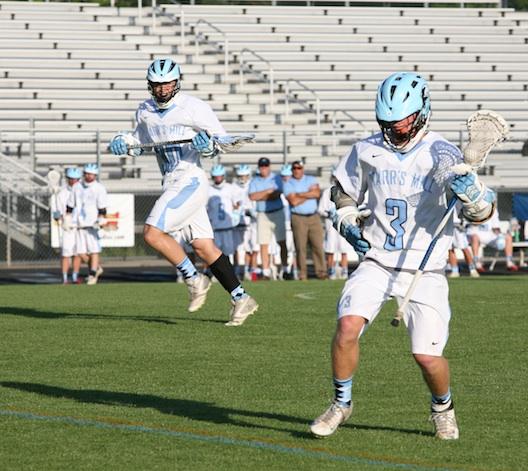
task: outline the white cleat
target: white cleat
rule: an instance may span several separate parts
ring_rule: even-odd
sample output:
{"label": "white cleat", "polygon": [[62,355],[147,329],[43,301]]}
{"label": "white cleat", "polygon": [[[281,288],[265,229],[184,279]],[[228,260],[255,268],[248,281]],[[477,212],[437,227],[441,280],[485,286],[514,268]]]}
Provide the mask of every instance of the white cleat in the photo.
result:
{"label": "white cleat", "polygon": [[89,275],[86,282],[87,285],[96,285],[97,283],[97,277],[95,276]]}
{"label": "white cleat", "polygon": [[433,424],[434,429],[435,433],[435,437],[444,440],[455,440],[459,438],[459,430],[458,428],[454,410],[453,408],[449,409],[449,410],[441,412],[432,412],[430,419]]}
{"label": "white cleat", "polygon": [[249,295],[235,302],[231,301],[233,305],[230,314],[230,321],[224,324],[227,326],[239,326],[243,324],[248,317],[256,312],[259,306],[257,302]]}
{"label": "white cleat", "polygon": [[104,272],[103,268],[100,266],[99,266],[96,271],[95,276],[96,280],[98,281],[99,278]]}
{"label": "white cleat", "polygon": [[479,272],[475,269],[471,269],[470,272],[470,277],[475,278],[479,278],[480,276]]}
{"label": "white cleat", "polygon": [[310,429],[313,435],[320,438],[326,437],[332,435],[337,429],[343,423],[351,416],[353,408],[353,404],[349,407],[344,407],[334,400],[328,409],[324,413],[314,420],[310,426]]}
{"label": "white cleat", "polygon": [[204,304],[206,299],[207,293],[211,286],[211,281],[207,276],[199,273],[196,277],[189,279],[184,280],[184,281],[188,288],[190,301],[188,308],[188,312],[194,312],[200,309]]}
{"label": "white cleat", "polygon": [[460,273],[458,272],[454,272],[452,271],[448,273],[447,277],[450,278],[458,278],[460,277]]}

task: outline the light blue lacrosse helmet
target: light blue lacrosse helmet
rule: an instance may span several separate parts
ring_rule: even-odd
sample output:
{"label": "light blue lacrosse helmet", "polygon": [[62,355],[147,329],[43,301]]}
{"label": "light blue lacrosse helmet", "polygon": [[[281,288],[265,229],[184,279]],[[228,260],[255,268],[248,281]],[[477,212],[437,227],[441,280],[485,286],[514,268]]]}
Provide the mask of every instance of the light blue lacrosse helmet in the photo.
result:
{"label": "light blue lacrosse helmet", "polygon": [[241,164],[235,167],[235,171],[237,176],[248,176],[251,174],[251,170],[248,164]]}
{"label": "light blue lacrosse helmet", "polygon": [[292,176],[292,168],[291,164],[285,164],[281,166],[280,173],[281,176]]}
{"label": "light blue lacrosse helmet", "polygon": [[97,164],[90,163],[84,165],[83,170],[84,173],[88,173],[98,175],[99,173],[99,168]]}
{"label": "light blue lacrosse helmet", "polygon": [[65,174],[66,178],[75,179],[80,179],[82,176],[82,170],[76,167],[68,167],[70,168],[66,168]]}
{"label": "light blue lacrosse helmet", "polygon": [[[411,72],[397,72],[386,78],[378,87],[375,110],[378,123],[382,131],[386,144],[394,151],[404,153],[412,150],[425,134],[431,113],[431,106],[427,81],[418,74]],[[417,114],[410,131],[404,134],[396,133],[391,125],[416,113]]]}
{"label": "light blue lacrosse helmet", "polygon": [[[180,89],[181,72],[178,64],[168,57],[163,59],[157,59],[150,64],[147,70],[147,74],[148,90],[157,106],[161,109],[165,109],[169,107],[173,98],[177,94]],[[171,92],[165,95],[155,95],[152,84],[157,83],[168,83],[176,80],[176,84]]]}
{"label": "light blue lacrosse helmet", "polygon": [[211,170],[211,176],[214,177],[225,176],[226,172],[225,168],[223,165],[219,164],[215,165],[214,165]]}

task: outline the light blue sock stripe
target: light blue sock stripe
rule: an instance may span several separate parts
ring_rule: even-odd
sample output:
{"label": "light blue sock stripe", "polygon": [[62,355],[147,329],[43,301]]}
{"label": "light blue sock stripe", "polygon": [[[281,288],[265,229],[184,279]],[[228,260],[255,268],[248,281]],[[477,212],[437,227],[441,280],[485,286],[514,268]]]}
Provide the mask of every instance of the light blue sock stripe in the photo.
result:
{"label": "light blue sock stripe", "polygon": [[176,265],[177,270],[180,272],[185,279],[192,278],[197,275],[197,271],[195,267],[188,257],[185,257],[185,258],[180,264]]}

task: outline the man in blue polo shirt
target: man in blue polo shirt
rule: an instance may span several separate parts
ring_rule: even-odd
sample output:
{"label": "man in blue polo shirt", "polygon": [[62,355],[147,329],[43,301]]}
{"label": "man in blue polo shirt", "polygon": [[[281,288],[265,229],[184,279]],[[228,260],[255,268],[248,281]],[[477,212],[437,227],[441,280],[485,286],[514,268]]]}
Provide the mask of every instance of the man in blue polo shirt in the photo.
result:
{"label": "man in blue polo shirt", "polygon": [[304,174],[304,165],[302,161],[293,161],[292,166],[293,176],[284,185],[284,194],[290,203],[291,217],[291,223],[297,257],[297,264],[299,272],[299,280],[307,279],[307,266],[306,259],[308,242],[310,242],[316,277],[320,279],[327,278],[326,266],[323,247],[324,235],[323,227],[318,212],[318,200],[321,193],[319,185],[315,177]]}
{"label": "man in blue polo shirt", "polygon": [[249,199],[256,202],[257,218],[257,239],[260,246],[263,272],[263,279],[271,279],[269,247],[273,233],[281,251],[281,258],[283,273],[287,270],[287,256],[284,207],[281,200],[282,186],[282,181],[280,176],[271,172],[270,161],[267,157],[263,157],[258,160],[258,168],[259,174],[252,179],[249,186]]}

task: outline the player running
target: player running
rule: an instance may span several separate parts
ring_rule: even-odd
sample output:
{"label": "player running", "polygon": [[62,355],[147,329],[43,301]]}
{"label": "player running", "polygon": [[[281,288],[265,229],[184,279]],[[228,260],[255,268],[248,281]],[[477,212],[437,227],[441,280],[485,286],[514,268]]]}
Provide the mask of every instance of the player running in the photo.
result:
{"label": "player running", "polygon": [[[332,346],[332,361],[335,396],[329,408],[311,424],[311,433],[320,437],[331,435],[352,413],[352,384],[359,360],[359,338],[375,319],[384,303],[392,297],[402,300],[446,210],[448,193],[452,191],[462,203],[464,216],[475,223],[486,221],[492,215],[496,195],[480,181],[475,173],[454,177],[447,184],[439,184],[432,178],[443,156],[449,154],[452,161],[462,161],[460,151],[436,132],[427,132],[431,109],[428,86],[425,80],[415,73],[394,73],[379,85],[376,102],[376,117],[382,131],[355,144],[338,165],[332,197],[337,209],[335,223],[338,230],[364,259],[345,284],[338,305],[338,322]],[[448,339],[450,312],[447,280],[443,272],[445,257],[452,240],[453,224],[452,219],[445,227],[406,310],[403,319],[410,337],[412,354],[431,393],[431,417],[436,437],[446,440],[458,439],[459,433],[451,396],[449,370],[443,351]]]}
{"label": "player running", "polygon": [[173,140],[192,139],[191,144],[170,145],[154,148],[163,179],[163,193],[156,202],[145,223],[144,236],[145,242],[159,252],[182,273],[190,295],[189,311],[194,312],[204,304],[211,283],[209,278],[199,273],[178,242],[167,233],[182,230],[184,239],[190,242],[196,254],[209,266],[212,273],[231,296],[232,304],[228,326],[239,326],[259,308],[257,302],[246,293],[235,274],[228,257],[220,251],[213,241],[213,234],[206,210],[208,194],[208,179],[200,164],[200,157],[213,158],[219,151],[210,136],[227,134],[208,104],[199,99],[180,92],[181,75],[179,66],[169,58],[154,60],[147,69],[147,85],[152,98],[141,103],[136,112],[136,128],[132,133],[120,132],[110,141],[109,149],[116,155],[130,154],[138,156],[142,152],[138,149],[129,150],[128,146],[132,144]]}

